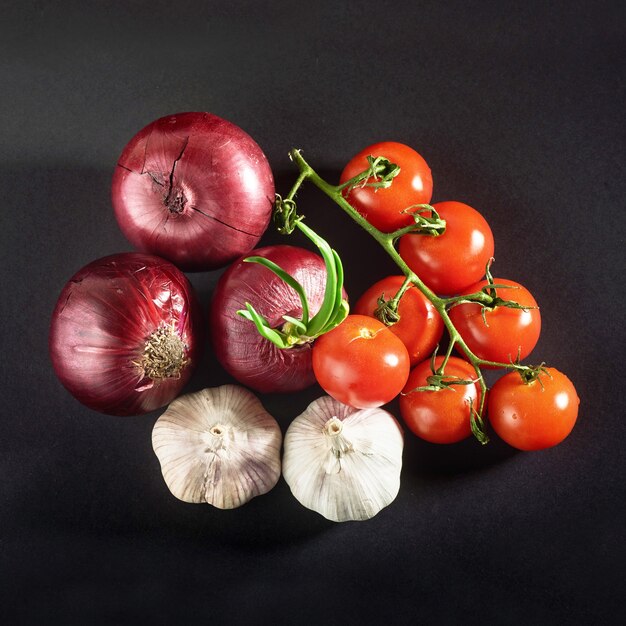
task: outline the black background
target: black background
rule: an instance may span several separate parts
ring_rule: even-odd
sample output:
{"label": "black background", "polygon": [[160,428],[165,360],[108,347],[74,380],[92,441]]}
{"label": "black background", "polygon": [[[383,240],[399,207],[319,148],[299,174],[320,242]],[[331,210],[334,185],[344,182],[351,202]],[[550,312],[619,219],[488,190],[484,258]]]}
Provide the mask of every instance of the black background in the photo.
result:
{"label": "black background", "polygon": [[[0,2],[0,142],[2,310],[2,432],[0,436],[0,616],[6,624],[329,623],[508,624],[617,623],[624,589],[624,404],[622,363],[624,346],[624,144],[625,16],[619,2],[199,2]],[[181,503],[168,492],[151,446],[151,430],[158,413],[132,418],[107,417],[82,408],[56,381],[47,354],[48,319],[63,284],[76,270],[97,257],[130,249],[115,223],[109,199],[110,180],[119,152],[135,132],[158,116],[189,110],[208,110],[241,126],[264,148],[283,193],[295,177],[286,152],[296,146],[331,181],[355,152],[374,142],[390,138],[414,146],[429,162],[435,178],[434,201],[458,199],[478,208],[490,222],[496,239],[496,274],[519,280],[534,293],[542,308],[543,334],[531,360],[545,360],[570,375],[582,397],[579,423],[564,444],[541,453],[517,453],[500,442],[434,446],[407,435],[401,491],[392,505],[368,522],[334,524],[299,505],[282,479],[273,491],[232,512]],[[380,249],[314,188],[300,194],[300,206],[311,224],[343,254],[348,292],[355,298],[375,279],[396,271]],[[322,391],[315,387],[303,394],[262,398],[283,427]],[[197,389],[230,381],[208,353],[189,388]],[[219,272],[191,275],[206,309]],[[263,243],[280,241],[269,232]]]}

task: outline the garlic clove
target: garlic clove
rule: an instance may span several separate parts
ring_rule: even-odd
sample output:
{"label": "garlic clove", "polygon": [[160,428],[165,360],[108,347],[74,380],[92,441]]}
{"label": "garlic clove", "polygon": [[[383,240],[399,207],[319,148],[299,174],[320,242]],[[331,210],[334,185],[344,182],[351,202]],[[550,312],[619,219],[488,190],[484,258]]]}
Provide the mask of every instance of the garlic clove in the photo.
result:
{"label": "garlic clove", "polygon": [[278,423],[264,408],[256,396],[241,386],[225,385],[181,396],[172,402],[155,424],[152,435],[153,448],[159,460],[165,482],[174,496],[183,501],[193,503],[207,502],[220,509],[231,509],[242,505],[254,497],[268,492],[276,485],[281,471],[280,453],[282,436]]}
{"label": "garlic clove", "polygon": [[293,420],[286,433],[284,442],[283,475],[293,494],[300,503],[333,521],[363,520],[370,519],[395,499],[399,491],[403,444],[402,428],[391,414],[379,408],[359,410],[341,403],[329,396],[324,396],[311,403],[304,412]]}

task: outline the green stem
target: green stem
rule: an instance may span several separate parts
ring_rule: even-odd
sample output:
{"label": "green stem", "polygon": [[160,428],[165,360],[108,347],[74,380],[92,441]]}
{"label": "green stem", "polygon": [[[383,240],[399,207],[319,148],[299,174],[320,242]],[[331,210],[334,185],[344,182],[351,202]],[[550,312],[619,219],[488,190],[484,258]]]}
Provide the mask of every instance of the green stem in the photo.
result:
{"label": "green stem", "polygon": [[393,308],[396,312],[400,300],[404,294],[413,283],[409,277],[405,277],[405,279],[403,283],[394,297],[390,299],[389,303]]}
{"label": "green stem", "polygon": [[308,176],[307,172],[301,170],[299,175],[291,190],[286,199],[293,200],[297,191],[302,184]]}
{"label": "green stem", "polygon": [[388,326],[392,326],[400,321],[401,317],[398,311],[399,309],[399,303],[404,294],[412,284],[410,277],[405,277],[404,281],[395,295],[388,300],[385,300],[384,293],[378,298],[377,307],[374,312],[374,317]]}
{"label": "green stem", "polygon": [[479,291],[471,294],[447,297],[446,300],[446,304],[448,309],[459,304],[468,303],[477,303],[487,305],[487,306],[492,305],[494,298],[483,291]]}
{"label": "green stem", "polygon": [[450,339],[449,344],[446,353],[446,354],[439,368],[440,372],[438,373],[443,373],[451,355],[455,344],[456,342]]}

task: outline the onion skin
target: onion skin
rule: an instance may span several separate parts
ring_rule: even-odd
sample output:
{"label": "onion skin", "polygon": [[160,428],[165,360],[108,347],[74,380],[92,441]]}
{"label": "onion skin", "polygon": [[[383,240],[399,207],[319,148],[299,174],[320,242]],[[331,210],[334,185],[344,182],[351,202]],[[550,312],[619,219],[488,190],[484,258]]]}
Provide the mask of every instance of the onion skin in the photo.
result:
{"label": "onion skin", "polygon": [[[225,369],[239,382],[262,393],[301,391],[315,383],[311,359],[311,342],[286,349],[281,349],[260,335],[253,323],[239,316],[236,312],[246,308],[246,302],[251,303],[260,315],[266,318],[272,327],[280,327],[284,323],[283,314],[301,319],[302,311],[300,300],[296,292],[270,270],[258,264],[244,262],[243,257],[238,260],[222,275],[213,294],[210,317],[210,329],[212,344],[216,357]],[[319,310],[323,301],[326,281],[326,269],[323,260],[319,255],[302,248],[286,245],[262,247],[253,251],[249,255],[265,257],[275,262],[302,284],[307,295],[311,318]]]}
{"label": "onion skin", "polygon": [[250,136],[237,126],[210,113],[188,112],[160,118],[144,128],[131,139],[120,156],[112,181],[112,200],[116,218],[123,233],[138,250],[166,258],[185,271],[200,271],[223,267],[255,246],[269,224],[275,195],[273,176],[268,162],[262,150]]}
{"label": "onion skin", "polygon": [[[199,357],[202,333],[200,308],[190,284],[184,274],[168,261],[154,256],[138,253],[121,253],[96,260],[79,270],[63,288],[53,313],[49,338],[49,348],[54,369],[61,382],[74,397],[89,408],[104,413],[122,416],[144,414],[167,404],[178,395],[190,377]],[[149,378],[141,366],[147,340],[159,329],[170,329],[175,343],[181,346],[183,359],[178,372],[164,378]]]}

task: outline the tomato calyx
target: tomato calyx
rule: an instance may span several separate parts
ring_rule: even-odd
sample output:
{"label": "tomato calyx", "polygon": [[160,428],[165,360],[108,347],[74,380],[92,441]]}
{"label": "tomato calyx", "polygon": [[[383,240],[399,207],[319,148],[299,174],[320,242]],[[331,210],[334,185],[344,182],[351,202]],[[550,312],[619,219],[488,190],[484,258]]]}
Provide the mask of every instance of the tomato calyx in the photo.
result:
{"label": "tomato calyx", "polygon": [[377,299],[377,307],[374,312],[374,317],[383,323],[387,326],[392,326],[400,321],[401,317],[398,311],[398,299],[394,298],[385,301],[384,293]]}
{"label": "tomato calyx", "polygon": [[393,297],[388,300],[385,300],[385,293],[383,292],[377,301],[377,307],[374,312],[374,317],[383,323],[387,326],[391,326],[399,322],[401,318],[398,310],[399,302],[407,290],[411,287],[412,283],[411,279],[406,277],[403,283]]}
{"label": "tomato calyx", "polygon": [[[539,307],[523,305],[515,301],[502,299],[498,296],[490,296],[493,300],[488,304],[482,303],[481,314],[485,326],[489,326],[486,316],[486,313],[500,307],[515,309],[526,311],[530,309],[535,309]],[[494,285],[493,288],[513,288],[513,287],[506,285]]]}
{"label": "tomato calyx", "polygon": [[493,310],[497,307],[505,307],[509,308],[527,310],[530,308],[537,308],[524,305],[522,305],[515,301],[502,298],[497,295],[497,289],[519,289],[519,286],[504,284],[495,284],[491,270],[491,266],[494,260],[492,257],[486,265],[485,274],[487,284],[480,290],[491,298],[491,303],[483,305],[483,318],[484,316],[484,310],[489,309]]}
{"label": "tomato calyx", "polygon": [[543,382],[541,377],[546,375],[551,378],[552,377],[545,363],[543,362],[536,366],[528,365],[530,366],[520,366],[516,368],[524,384],[528,385],[538,381],[543,388]]}
{"label": "tomato calyx", "polygon": [[[411,215],[414,220],[414,224],[399,230],[396,238],[406,234],[413,234],[437,237],[445,233],[446,227],[446,221],[440,216],[435,207],[429,204],[415,204],[404,209],[402,213]],[[430,213],[430,216],[422,215],[424,213]]]}
{"label": "tomato calyx", "polygon": [[349,194],[353,189],[369,187],[375,190],[389,188],[392,184],[393,180],[400,172],[400,167],[383,156],[377,156],[367,155],[368,168],[362,172],[338,186],[344,196]]}
{"label": "tomato calyx", "polygon": [[495,284],[491,270],[491,266],[494,260],[493,256],[487,263],[485,270],[485,275],[487,283],[481,291],[487,295],[492,299],[491,303],[483,306],[483,320],[485,308],[493,310],[497,307],[504,307],[525,310],[537,308],[532,306],[522,305],[515,301],[503,299],[497,295],[497,289],[519,289],[519,286],[506,284]]}
{"label": "tomato calyx", "polygon": [[244,262],[257,263],[267,268],[289,285],[299,296],[302,312],[300,319],[287,315],[283,315],[284,323],[280,328],[272,327],[268,320],[258,313],[250,302],[246,302],[246,309],[238,310],[237,314],[254,323],[259,334],[283,350],[311,342],[317,337],[333,329],[347,317],[349,310],[348,302],[343,298],[343,283],[344,275],[341,259],[325,240],[302,222],[302,217],[297,215],[294,201],[290,199],[287,201],[280,199],[279,218],[286,228],[290,227],[297,228],[311,241],[317,246],[326,266],[326,286],[322,304],[318,312],[311,318],[309,305],[304,287],[292,276],[271,260],[260,256],[251,256],[243,259]]}
{"label": "tomato calyx", "polygon": [[305,217],[298,214],[296,202],[290,198],[282,198],[281,194],[275,193],[274,208],[272,218],[278,232],[281,234],[289,235],[294,231],[297,225]]}
{"label": "tomato calyx", "polygon": [[473,293],[448,298],[446,304],[448,310],[460,304],[470,304],[472,303],[481,305],[481,315],[485,326],[489,326],[486,316],[486,313],[500,307],[515,309],[526,311],[532,309],[538,309],[538,306],[523,305],[514,300],[510,300],[500,297],[497,293],[497,289],[508,289],[513,290],[521,288],[517,285],[501,284],[496,284],[490,270],[493,259],[492,257],[486,265],[485,276],[487,283],[481,290]]}
{"label": "tomato calyx", "polygon": [[447,389],[455,391],[454,387],[458,385],[468,385],[475,384],[476,380],[471,380],[465,379],[455,376],[447,376],[443,374],[434,373],[426,378],[427,385],[417,387],[406,392],[403,392],[403,396],[414,392],[436,392]]}
{"label": "tomato calyx", "polygon": [[472,399],[470,401],[470,427],[472,434],[482,445],[486,445],[490,440],[489,436],[487,435],[486,428],[482,415],[474,408]]}
{"label": "tomato calyx", "polygon": [[455,376],[445,374],[445,368],[451,355],[451,348],[438,367],[436,367],[436,361],[438,349],[435,349],[430,360],[430,367],[432,374],[426,377],[427,385],[415,388],[404,394],[415,392],[426,391],[440,391],[446,389],[450,389],[455,391],[455,386],[462,385],[472,385],[479,381],[479,379],[471,379]]}

